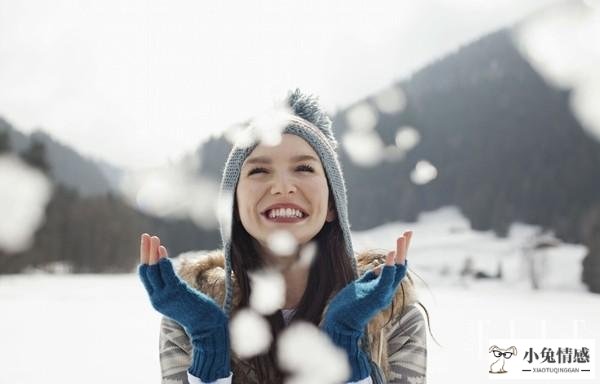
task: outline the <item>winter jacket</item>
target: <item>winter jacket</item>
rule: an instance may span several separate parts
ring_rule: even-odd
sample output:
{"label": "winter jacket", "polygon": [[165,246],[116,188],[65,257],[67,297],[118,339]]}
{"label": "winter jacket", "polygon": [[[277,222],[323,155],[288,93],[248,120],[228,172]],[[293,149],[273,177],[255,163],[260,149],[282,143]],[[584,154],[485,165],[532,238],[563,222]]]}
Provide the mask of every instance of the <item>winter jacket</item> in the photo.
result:
{"label": "winter jacket", "polygon": [[[387,309],[382,311],[369,322],[368,327],[371,357],[382,369],[387,382],[391,384],[426,383],[426,323],[422,311],[417,303],[416,295],[411,275],[410,269],[398,288],[392,304]],[[188,336],[180,325],[167,317],[161,319],[159,342],[159,355],[163,384],[188,384],[187,370],[191,363],[192,347]],[[195,260],[184,260],[176,265],[178,275],[191,286],[212,297],[218,304],[223,302],[225,286],[224,281],[225,276],[223,255],[221,251],[215,251]],[[231,351],[233,379],[232,383],[259,384],[252,367],[244,361],[240,359]],[[373,252],[363,252],[357,256],[357,266],[360,275],[372,268],[385,262],[385,254]],[[240,302],[239,288],[233,275],[233,301],[232,316]]]}

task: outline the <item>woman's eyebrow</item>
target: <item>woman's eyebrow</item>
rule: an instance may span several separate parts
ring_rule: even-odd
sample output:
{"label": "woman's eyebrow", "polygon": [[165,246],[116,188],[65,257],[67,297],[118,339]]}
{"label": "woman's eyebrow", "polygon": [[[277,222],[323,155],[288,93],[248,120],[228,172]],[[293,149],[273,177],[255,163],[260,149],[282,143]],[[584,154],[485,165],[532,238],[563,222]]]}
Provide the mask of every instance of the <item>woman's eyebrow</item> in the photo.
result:
{"label": "woman's eyebrow", "polygon": [[[256,157],[252,157],[246,160],[245,164],[268,164],[272,163],[272,162],[271,158],[264,156],[258,156]],[[311,155],[298,155],[291,158],[290,161],[293,162],[305,161],[309,160],[314,161],[318,161],[318,159]]]}

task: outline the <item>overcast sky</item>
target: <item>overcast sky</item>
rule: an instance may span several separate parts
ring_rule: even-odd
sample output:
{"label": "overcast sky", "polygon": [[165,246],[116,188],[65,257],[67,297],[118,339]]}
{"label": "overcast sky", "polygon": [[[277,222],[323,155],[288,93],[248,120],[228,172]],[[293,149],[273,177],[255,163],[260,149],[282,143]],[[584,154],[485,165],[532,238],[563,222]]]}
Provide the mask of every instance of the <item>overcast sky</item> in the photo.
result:
{"label": "overcast sky", "polygon": [[555,0],[481,0],[303,1],[144,1],[88,0],[68,1],[0,0],[0,115],[26,134],[41,127],[59,140],[90,156],[104,159],[116,165],[136,169],[159,165],[194,148],[210,134],[264,110],[283,97],[288,89],[298,86],[319,96],[330,112],[400,80],[432,60],[480,36],[512,23]]}

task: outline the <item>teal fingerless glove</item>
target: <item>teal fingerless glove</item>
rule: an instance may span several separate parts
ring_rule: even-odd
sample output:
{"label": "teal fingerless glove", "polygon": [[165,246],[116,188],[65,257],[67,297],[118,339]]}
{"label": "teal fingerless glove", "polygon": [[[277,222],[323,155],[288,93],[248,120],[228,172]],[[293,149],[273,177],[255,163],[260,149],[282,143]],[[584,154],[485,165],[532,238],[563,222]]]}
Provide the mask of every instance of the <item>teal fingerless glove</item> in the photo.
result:
{"label": "teal fingerless glove", "polygon": [[371,270],[339,291],[332,300],[327,309],[321,328],[331,339],[336,345],[346,351],[352,371],[351,381],[358,381],[370,376],[369,358],[359,345],[360,340],[368,323],[377,313],[391,305],[397,287],[406,274],[407,266],[407,261],[403,264],[385,265],[378,276]]}
{"label": "teal fingerless glove", "polygon": [[188,371],[193,375],[200,378],[204,382],[211,382],[230,375],[229,333],[227,316],[214,300],[205,294],[194,289],[176,275],[171,262],[168,258],[164,257],[157,263],[152,265],[142,264],[138,266],[138,273],[150,298],[151,304],[157,311],[179,323],[186,331],[190,337],[193,348],[192,364]]}

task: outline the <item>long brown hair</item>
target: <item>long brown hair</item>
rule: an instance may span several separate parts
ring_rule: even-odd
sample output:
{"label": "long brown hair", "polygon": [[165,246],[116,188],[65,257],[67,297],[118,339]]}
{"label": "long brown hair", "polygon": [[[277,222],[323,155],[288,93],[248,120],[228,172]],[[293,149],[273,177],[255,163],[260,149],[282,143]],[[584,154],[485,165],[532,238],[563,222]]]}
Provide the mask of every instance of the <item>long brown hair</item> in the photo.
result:
{"label": "long brown hair", "polygon": [[[313,240],[317,246],[317,251],[310,267],[306,288],[293,317],[292,321],[303,320],[318,326],[321,320],[323,311],[330,297],[356,278],[345,245],[342,230],[337,219],[326,223]],[[254,238],[246,231],[238,217],[237,200],[234,196],[234,214],[231,249],[232,269],[240,290],[240,301],[239,308],[248,307],[251,291],[251,286],[248,272],[261,269],[265,266],[256,248]],[[282,382],[288,373],[281,370],[278,366],[276,356],[276,348],[278,335],[284,329],[285,324],[280,310],[266,317],[271,329],[273,337],[273,342],[268,352],[254,357],[247,360],[253,367],[260,383]],[[333,196],[330,191],[329,198],[333,202]]]}

